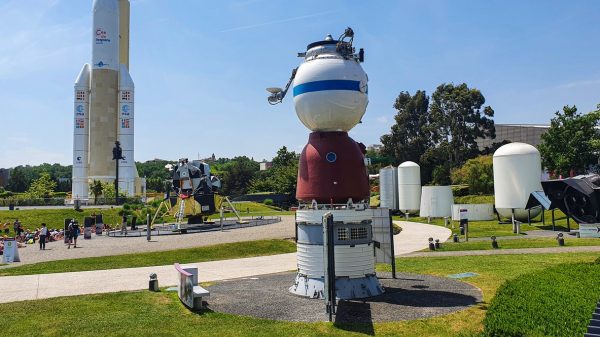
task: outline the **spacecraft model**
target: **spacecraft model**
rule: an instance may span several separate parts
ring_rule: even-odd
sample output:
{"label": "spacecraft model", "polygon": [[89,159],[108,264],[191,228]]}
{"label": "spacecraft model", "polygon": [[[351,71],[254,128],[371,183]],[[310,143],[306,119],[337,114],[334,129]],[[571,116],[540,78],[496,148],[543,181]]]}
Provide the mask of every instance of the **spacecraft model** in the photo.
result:
{"label": "spacecraft model", "polygon": [[116,165],[113,159],[113,148],[118,140],[122,148],[122,159],[118,161],[119,171],[119,190],[130,196],[142,193],[145,184],[144,179],[140,179],[134,161],[134,84],[129,73],[129,19],[130,7],[129,0],[93,0],[92,50],[92,63],[84,65],[75,83],[74,104],[74,129],[72,199],[89,199],[89,184],[95,180],[112,183],[116,178]]}
{"label": "spacecraft model", "polygon": [[363,298],[381,294],[383,290],[375,274],[372,221],[373,215],[368,204],[370,195],[365,146],[349,137],[347,132],[362,120],[368,101],[368,78],[360,64],[364,59],[363,48],[356,54],[353,45],[354,32],[348,27],[336,41],[329,34],[324,40],[308,44],[307,51],[297,54],[305,60],[300,66],[292,71],[292,75],[285,88],[267,88],[271,94],[268,100],[270,104],[281,103],[291,86],[293,93],[295,110],[302,123],[312,131],[300,157],[296,196],[300,204],[296,214],[298,275],[290,290],[294,294],[314,298],[324,298],[323,214],[333,213],[334,228],[336,291],[339,299]]}
{"label": "spacecraft model", "polygon": [[189,162],[187,158],[179,159],[178,168],[173,168],[172,185],[174,190],[177,194],[177,202],[173,209],[176,211],[175,215],[180,225],[184,217],[188,217],[188,224],[193,224],[202,223],[202,217],[215,213],[216,209],[215,204],[215,193],[221,186],[221,181],[215,176],[211,174],[209,165],[200,161],[195,161]]}
{"label": "spacecraft model", "polygon": [[585,175],[581,175],[570,178],[560,179],[545,181],[541,183],[545,194],[546,194],[551,202],[550,209],[557,208],[580,224],[585,223],[600,223],[600,175],[596,174],[589,174]]}

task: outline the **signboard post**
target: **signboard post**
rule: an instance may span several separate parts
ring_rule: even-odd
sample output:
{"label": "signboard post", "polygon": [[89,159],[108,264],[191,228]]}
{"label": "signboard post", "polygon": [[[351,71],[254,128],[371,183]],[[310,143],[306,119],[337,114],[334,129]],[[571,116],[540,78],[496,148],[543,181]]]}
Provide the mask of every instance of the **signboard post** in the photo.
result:
{"label": "signboard post", "polygon": [[18,245],[15,239],[16,238],[8,238],[4,240],[4,242],[3,263],[7,263],[20,262],[19,252],[18,251]]}
{"label": "signboard post", "polygon": [[375,254],[375,259],[376,263],[381,263],[390,264],[392,267],[392,277],[396,279],[396,268],[394,256],[393,225],[392,218],[392,214],[390,210],[386,208],[370,209],[373,211],[372,224],[373,235]]}
{"label": "signboard post", "polygon": [[95,227],[95,217],[85,217],[84,220],[84,230],[83,235],[84,233],[84,239],[87,240],[91,239],[92,233],[92,227]]}
{"label": "signboard post", "polygon": [[463,233],[465,237],[465,241],[469,242],[468,241],[468,213],[467,209],[460,209],[460,230],[462,235]]}
{"label": "signboard post", "polygon": [[322,224],[323,222],[324,256],[324,297],[326,305],[326,312],[328,315],[330,323],[333,320],[333,316],[335,313],[336,301],[335,278],[336,280],[335,269],[334,242],[334,225],[332,213],[326,213],[323,217]]}
{"label": "signboard post", "polygon": [[103,222],[103,215],[101,214],[97,214],[95,217],[95,231],[96,235],[102,235],[103,227],[104,223]]}

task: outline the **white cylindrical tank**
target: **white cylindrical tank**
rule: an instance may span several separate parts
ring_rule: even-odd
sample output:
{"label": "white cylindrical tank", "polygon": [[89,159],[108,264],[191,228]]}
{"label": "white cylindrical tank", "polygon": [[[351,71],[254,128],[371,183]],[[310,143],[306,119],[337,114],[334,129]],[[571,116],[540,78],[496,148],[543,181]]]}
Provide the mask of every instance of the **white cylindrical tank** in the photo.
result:
{"label": "white cylindrical tank", "polygon": [[451,210],[453,202],[453,194],[450,186],[423,186],[422,190],[420,208],[420,217],[451,217]]}
{"label": "white cylindrical tank", "polygon": [[392,166],[388,166],[383,168],[379,172],[379,181],[380,203],[380,207],[387,208],[391,210],[398,210],[398,199],[397,168]]}
{"label": "white cylindrical tank", "polygon": [[[525,143],[516,143],[507,144],[499,148],[493,155],[494,188],[495,196],[495,206],[501,216],[507,218],[511,217],[512,209],[515,209],[515,218],[520,221],[527,221],[528,212],[524,209],[532,192],[542,190],[541,183],[541,159],[539,151],[533,146]],[[539,208],[531,209],[531,217],[537,216],[541,211]]]}
{"label": "white cylindrical tank", "polygon": [[342,131],[347,132],[360,122],[365,112],[368,101],[367,75],[357,60],[342,55],[336,50],[337,42],[328,36],[325,40],[313,43],[308,46],[304,61],[297,70],[293,83],[294,104],[297,115],[303,124],[312,131]]}
{"label": "white cylindrical tank", "polygon": [[405,213],[415,213],[420,209],[421,195],[421,185],[420,168],[418,164],[411,161],[406,161],[398,166],[397,171],[398,176],[397,180],[398,188],[398,209]]}

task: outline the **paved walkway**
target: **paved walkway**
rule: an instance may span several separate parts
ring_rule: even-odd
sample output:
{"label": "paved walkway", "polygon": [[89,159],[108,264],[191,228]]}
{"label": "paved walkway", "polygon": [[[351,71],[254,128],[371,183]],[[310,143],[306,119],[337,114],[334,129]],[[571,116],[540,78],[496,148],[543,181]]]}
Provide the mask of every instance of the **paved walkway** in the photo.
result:
{"label": "paved walkway", "polygon": [[413,222],[403,221],[393,221],[402,227],[402,232],[399,234],[394,236],[394,245],[395,255],[398,256],[422,250],[428,248],[429,243],[428,238],[438,239],[443,243],[450,237],[452,233],[450,229],[439,226]]}
{"label": "paved walkway", "polygon": [[414,252],[403,256],[405,257],[436,257],[459,256],[492,255],[505,255],[528,254],[559,253],[594,252],[600,252],[600,246],[577,246],[575,247],[556,247],[534,248],[510,249],[486,250],[451,251],[443,252]]}
{"label": "paved walkway", "polygon": [[[533,230],[524,232],[525,235],[503,236],[497,236],[497,240],[504,240],[525,239],[529,239],[550,238],[555,238],[560,232],[566,237],[571,236],[575,236],[577,231],[575,230],[569,232],[563,231],[541,230]],[[469,238],[469,241],[489,241],[491,237],[485,237]]]}
{"label": "paved walkway", "polygon": [[[172,286],[178,283],[177,275],[172,265],[79,272],[0,277],[0,303],[78,295],[147,289],[150,272],[157,274],[160,286]],[[196,263],[199,269],[201,282],[206,282],[238,278],[296,270],[296,253],[230,260]],[[156,240],[166,241],[165,246],[171,249],[182,248],[181,241],[168,241],[174,238],[180,240],[189,238],[197,246],[202,244],[197,241],[204,240],[208,244],[215,244],[218,239],[231,241],[235,238],[239,241],[256,240],[257,231],[265,234],[260,238],[285,236],[294,233],[293,217],[286,217],[280,226],[272,225],[233,230],[228,233],[219,232],[194,234],[179,236],[161,236]],[[409,222],[398,221],[403,231],[394,237],[397,256],[427,248],[429,237],[439,238],[443,243],[450,235],[450,230],[437,226]],[[90,242],[119,242],[120,246],[110,248],[120,251],[124,248],[126,252],[141,251],[142,243],[155,250],[156,244],[134,239],[105,238],[89,241]],[[49,253],[57,259],[68,259],[64,254],[74,254],[70,257],[82,257],[79,252],[93,252],[92,247],[68,250],[60,245],[55,250],[41,252],[41,254]],[[23,259],[34,258],[40,254],[39,250],[29,247],[19,251]],[[39,254],[24,254],[20,251],[31,252],[28,249]],[[82,247],[86,247],[88,241],[82,241]],[[120,254],[111,250],[109,255]],[[106,247],[98,251],[106,252]],[[46,254],[44,258],[49,258],[50,254]]]}
{"label": "paved walkway", "polygon": [[171,235],[153,236],[149,243],[145,236],[120,238],[92,235],[92,240],[83,240],[83,236],[79,236],[77,249],[67,249],[63,242],[53,242],[46,244],[46,251],[40,251],[37,243],[19,249],[19,254],[23,262],[12,266],[34,263],[79,258],[105,256],[171,250],[245,241],[253,241],[267,239],[282,239],[293,238],[295,234],[294,216],[282,216],[282,222],[268,225],[226,230],[222,231],[215,231],[181,235]]}

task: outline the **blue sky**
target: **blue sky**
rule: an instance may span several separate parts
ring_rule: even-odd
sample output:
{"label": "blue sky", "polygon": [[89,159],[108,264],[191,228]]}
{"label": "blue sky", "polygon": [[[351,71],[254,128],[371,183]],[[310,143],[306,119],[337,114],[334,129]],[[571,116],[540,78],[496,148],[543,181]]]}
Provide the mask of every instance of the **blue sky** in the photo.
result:
{"label": "blue sky", "polygon": [[[496,123],[548,123],[554,112],[566,104],[575,105],[582,111],[592,111],[600,101],[600,1],[585,0],[565,1],[301,1],[247,0],[238,1],[134,0],[131,6],[131,74],[136,84],[136,160],[143,161],[155,158],[206,157],[214,153],[218,157],[246,155],[258,160],[271,158],[282,145],[299,152],[306,142],[309,132],[296,117],[291,97],[278,106],[267,105],[265,87],[285,85],[291,70],[301,61],[296,56],[308,43],[322,39],[328,32],[337,37],[349,25],[356,31],[355,45],[366,49],[366,61],[363,65],[369,76],[370,103],[362,123],[351,131],[352,137],[368,145],[379,142],[380,136],[390,130],[395,112],[392,105],[399,92],[423,89],[430,93],[443,82],[466,83],[481,90],[495,111]],[[91,59],[91,0],[0,0],[0,167],[49,162],[71,163],[73,82],[83,64]]]}

